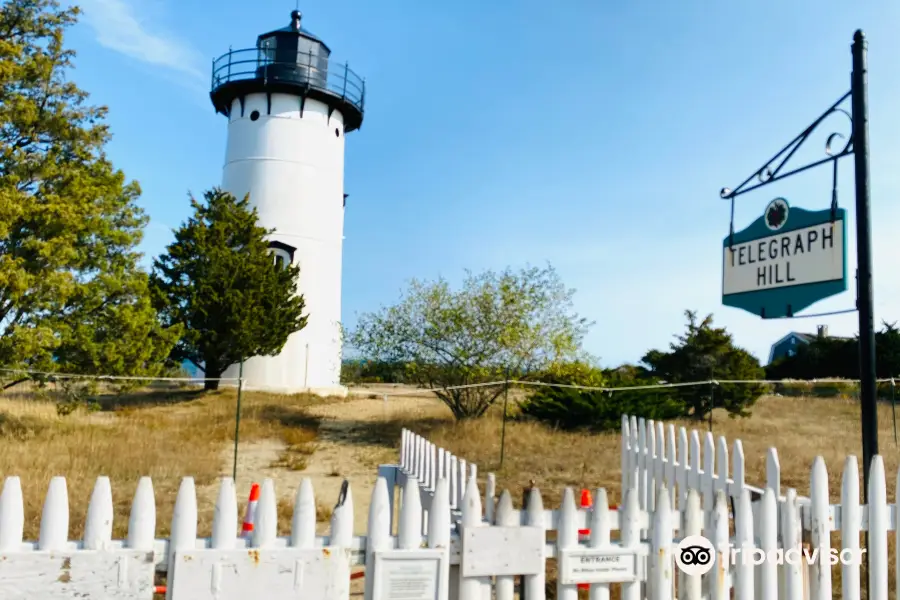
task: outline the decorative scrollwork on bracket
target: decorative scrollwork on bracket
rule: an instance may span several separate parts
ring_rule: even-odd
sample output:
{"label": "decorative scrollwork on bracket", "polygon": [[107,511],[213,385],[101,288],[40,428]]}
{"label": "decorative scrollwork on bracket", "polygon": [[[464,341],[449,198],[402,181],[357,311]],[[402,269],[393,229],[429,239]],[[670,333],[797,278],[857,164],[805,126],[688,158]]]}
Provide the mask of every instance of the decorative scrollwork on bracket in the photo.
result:
{"label": "decorative scrollwork on bracket", "polygon": [[[736,196],[753,190],[773,182],[813,168],[829,162],[835,161],[842,157],[853,153],[852,120],[851,114],[840,106],[851,97],[849,91],[836,102],[803,131],[735,189],[723,188],[720,192],[720,198],[733,201]],[[801,167],[794,168],[786,172],[781,172],[804,143],[809,139],[819,126],[835,113],[839,113],[845,116],[850,124],[851,134],[845,136],[838,132],[832,132],[827,138],[825,145],[825,151],[826,157]],[[839,151],[835,151],[837,141],[847,139]],[[758,183],[751,183],[755,178]]]}

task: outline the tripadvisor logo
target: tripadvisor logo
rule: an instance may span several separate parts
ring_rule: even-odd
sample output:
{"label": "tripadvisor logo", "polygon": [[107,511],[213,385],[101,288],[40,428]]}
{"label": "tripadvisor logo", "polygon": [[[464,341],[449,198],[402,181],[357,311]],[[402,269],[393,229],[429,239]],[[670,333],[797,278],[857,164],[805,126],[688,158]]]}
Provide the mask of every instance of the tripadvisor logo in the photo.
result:
{"label": "tripadvisor logo", "polygon": [[[752,547],[742,548],[734,548],[729,544],[722,553],[731,566],[739,564],[748,565],[760,565],[766,562],[782,565],[812,565],[817,563],[834,565],[839,564],[860,565],[866,549],[836,549],[802,548],[777,549],[767,552],[761,549]],[[714,567],[717,552],[711,541],[702,536],[687,536],[678,545],[675,551],[675,561],[680,570],[690,576],[706,574]]]}

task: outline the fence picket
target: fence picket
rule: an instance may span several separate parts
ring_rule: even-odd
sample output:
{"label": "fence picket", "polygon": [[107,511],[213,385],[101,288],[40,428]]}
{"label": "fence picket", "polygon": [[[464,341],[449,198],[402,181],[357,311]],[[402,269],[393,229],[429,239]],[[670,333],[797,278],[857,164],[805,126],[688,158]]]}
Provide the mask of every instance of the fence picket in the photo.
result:
{"label": "fence picket", "polygon": [[24,525],[24,500],[19,476],[9,476],[5,479],[2,492],[0,496],[0,552],[9,552],[18,550],[23,543]]}
{"label": "fence picket", "polygon": [[493,523],[496,509],[496,479],[495,474],[489,472],[486,479],[485,496],[485,518],[488,523]]}
{"label": "fence picket", "polygon": [[[171,579],[177,577],[177,566],[175,560],[175,553],[184,550],[192,550],[196,547],[197,529],[197,520],[198,512],[194,481],[192,477],[183,477],[176,499],[170,530],[171,531],[166,562]],[[175,586],[169,585],[166,591],[166,600],[172,600]]]}
{"label": "fence picket", "polygon": [[231,549],[235,547],[238,534],[237,524],[238,520],[238,512],[234,480],[229,477],[223,477],[220,481],[219,493],[216,501],[212,526],[211,547],[218,549]]}
{"label": "fence picket", "polygon": [[83,538],[83,545],[85,549],[98,550],[107,548],[112,540],[112,533],[114,513],[111,487],[109,478],[105,476],[99,476],[96,481],[88,507]]}
{"label": "fence picket", "polygon": [[719,436],[716,448],[716,477],[714,490],[717,494],[720,490],[726,494],[726,500],[728,500],[729,490],[728,484],[729,482],[729,454],[727,442],[723,436]]}
{"label": "fence picket", "polygon": [[[463,529],[482,527],[482,505],[476,479],[472,478],[466,486],[466,493],[463,500],[461,525]],[[464,577],[461,568],[458,587],[459,593],[459,600],[491,600],[491,579],[487,577]]]}
{"label": "fence picket", "polygon": [[631,472],[632,443],[628,416],[623,414],[621,418],[620,451],[621,489],[624,490],[634,484],[628,479]]}
{"label": "fence picket", "polygon": [[[802,534],[797,494],[795,489],[789,488],[786,494],[786,499],[781,508],[782,516],[782,541],[785,552],[791,551],[802,552],[801,546]],[[787,598],[799,598],[804,597],[803,582],[801,569],[799,564],[785,561],[784,567],[785,577],[785,590]]]}
{"label": "fence picket", "polygon": [[676,473],[675,469],[676,461],[676,442],[674,425],[669,424],[667,430],[665,438],[666,444],[666,462],[664,466],[664,473],[663,480],[670,493],[671,509],[675,511],[678,505],[676,486]]}
{"label": "fence picket", "polygon": [[[701,504],[701,498],[699,492],[695,489],[688,490],[683,512],[683,526],[682,537],[702,535],[704,518]],[[679,570],[679,600],[701,600],[701,575],[689,575]]]}
{"label": "fence picket", "polygon": [[[759,523],[761,528],[759,534],[759,546],[767,556],[776,550],[778,542],[778,507],[776,495],[772,489],[766,489],[759,512],[760,516]],[[779,572],[778,565],[773,561],[766,560],[759,567],[761,600],[779,600]]]}
{"label": "fence picket", "polygon": [[[574,496],[574,490],[570,487],[566,487],[562,498],[557,531],[557,547],[559,551],[576,548],[579,544],[578,529],[576,522],[576,508]],[[557,600],[578,600],[578,590],[576,584],[566,585],[562,584],[562,578],[558,578],[557,585]]]}
{"label": "fence picket", "polygon": [[[427,544],[428,548],[442,551],[442,559],[445,565],[449,565],[449,556],[451,540],[451,527],[448,479],[442,478],[437,480],[434,491]],[[437,584],[438,590],[438,600],[448,600],[449,592],[449,569],[441,568]],[[476,498],[478,494],[477,486],[472,484]],[[489,600],[490,589],[488,589],[488,597],[484,600]],[[480,518],[480,507],[477,514]]]}
{"label": "fence picket", "polygon": [[[639,505],[638,492],[634,486],[624,491],[623,501],[619,508],[624,508],[620,516],[620,534],[622,546],[630,548],[637,548],[640,543],[640,533],[641,517]],[[641,600],[641,581],[623,583],[621,594],[621,600]],[[533,596],[529,595],[527,600],[533,600]],[[543,594],[540,599],[543,600]]]}
{"label": "fence picket", "polygon": [[689,467],[688,440],[686,429],[683,426],[678,428],[678,441],[676,471],[677,471],[676,480],[678,495],[677,509],[683,510],[686,505],[688,492],[688,471]]}
{"label": "fence picket", "polygon": [[754,592],[755,576],[753,564],[749,560],[755,547],[754,540],[753,517],[749,490],[742,489],[735,507],[735,545],[738,550],[737,555],[739,559],[734,567],[735,585],[735,600],[754,600]]}
{"label": "fence picket", "polygon": [[711,515],[711,535],[708,539],[712,542],[716,552],[715,564],[709,576],[710,582],[710,600],[728,600],[730,584],[730,555],[728,546],[729,538],[729,523],[728,504],[724,490],[718,490],[715,497],[715,503]]}
{"label": "fence picket", "polygon": [[[546,529],[546,525],[544,517],[543,501],[540,493],[538,487],[532,487],[528,495],[528,499],[526,511],[526,525],[538,527]],[[530,575],[523,576],[523,589],[526,600],[545,600],[546,596],[545,581],[545,573]]]}
{"label": "fence picket", "polygon": [[[156,524],[156,506],[152,481],[150,477],[145,476],[140,479],[132,502],[129,520],[126,547],[137,550],[149,551],[153,550],[154,544]],[[0,516],[4,512],[0,507]],[[0,525],[0,530],[4,529]]]}
{"label": "fence picket", "polygon": [[69,509],[66,479],[60,476],[51,478],[43,507],[39,537],[38,548],[45,551],[63,550],[68,539],[69,523]]}
{"label": "fence picket", "polygon": [[391,549],[392,543],[390,528],[390,509],[389,492],[386,479],[379,477],[376,481],[371,500],[369,510],[365,567],[369,576],[365,578],[365,598],[370,599],[374,597],[375,574],[375,557],[378,552]]}
{"label": "fence picket", "polygon": [[646,421],[646,438],[645,455],[647,472],[646,473],[646,501],[643,509],[653,511],[656,498],[656,489],[657,483],[655,479],[656,473],[655,467],[658,462],[656,454],[657,449],[656,438],[656,423],[651,419]]}
{"label": "fence picket", "polygon": [[888,600],[888,558],[887,533],[890,519],[886,495],[886,485],[883,459],[879,454],[872,457],[869,473],[868,510],[868,540],[869,600]]}
{"label": "fence picket", "polygon": [[[297,548],[308,549],[313,548],[315,540],[316,516],[316,504],[314,492],[311,480],[307,476],[301,480],[296,494],[291,529],[290,545]],[[373,489],[373,503],[377,492]],[[379,486],[376,480],[376,488]],[[378,479],[383,481],[383,477]]]}
{"label": "fence picket", "polygon": [[[508,490],[504,490],[501,495],[498,502],[495,518],[497,526],[506,527],[519,525],[519,520],[518,515],[514,511],[511,494]],[[495,584],[496,600],[514,600],[515,594],[515,578],[511,574],[510,576],[497,576]]]}
{"label": "fence picket", "polygon": [[697,490],[701,492],[701,499],[705,499],[702,493],[701,480],[701,475],[702,455],[699,434],[696,430],[692,430],[690,434],[690,471],[687,484],[689,488]]}
{"label": "fence picket", "polygon": [[815,561],[810,567],[810,600],[832,600],[832,587],[831,566],[829,560],[831,546],[830,515],[830,505],[828,485],[828,476],[824,459],[817,457],[814,462],[811,472],[811,480],[810,493],[811,505],[810,520],[811,544],[813,551],[818,553]]}
{"label": "fence picket", "polygon": [[[610,532],[611,528],[608,496],[605,488],[598,488],[594,494],[594,506],[591,514],[589,548],[602,548],[610,546]],[[590,600],[610,600],[610,588],[608,583],[597,583],[590,586]]]}
{"label": "fence picket", "polygon": [[655,503],[656,509],[653,515],[650,561],[650,574],[649,589],[653,600],[672,600],[674,588],[672,542],[674,533],[669,490],[665,486],[661,486]]}

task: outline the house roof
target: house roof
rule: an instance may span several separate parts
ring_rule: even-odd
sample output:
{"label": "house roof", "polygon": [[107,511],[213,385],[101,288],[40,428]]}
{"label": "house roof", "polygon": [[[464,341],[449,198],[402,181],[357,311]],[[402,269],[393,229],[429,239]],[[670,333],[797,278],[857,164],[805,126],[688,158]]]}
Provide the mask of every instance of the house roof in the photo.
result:
{"label": "house roof", "polygon": [[[771,345],[768,363],[773,362],[775,348],[792,337],[804,343],[809,343],[818,338],[818,333],[805,333],[792,331],[787,334]],[[827,338],[839,340],[848,340],[852,337],[827,335]]]}

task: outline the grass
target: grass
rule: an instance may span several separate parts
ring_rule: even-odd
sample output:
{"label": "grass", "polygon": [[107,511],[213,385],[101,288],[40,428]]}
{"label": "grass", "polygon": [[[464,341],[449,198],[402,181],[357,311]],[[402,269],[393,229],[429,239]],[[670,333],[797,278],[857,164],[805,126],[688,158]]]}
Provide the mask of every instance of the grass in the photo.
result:
{"label": "grass", "polygon": [[[105,475],[111,479],[115,512],[114,538],[125,537],[130,507],[139,477],[151,476],[157,501],[157,537],[167,536],[176,492],[184,475],[193,475],[201,497],[205,486],[213,488],[209,499],[199,498],[199,534],[208,536],[211,526],[216,478],[231,474],[230,448],[235,432],[236,391],[230,390],[202,393],[192,390],[145,390],[123,396],[107,395],[98,398],[99,412],[78,411],[68,416],[58,416],[53,399],[41,398],[28,389],[14,388],[0,396],[0,474],[20,476],[25,502],[25,539],[37,539],[44,496],[51,477],[62,474],[67,480],[70,508],[69,540],[81,538],[87,506],[97,476]],[[240,432],[241,444],[262,440],[282,440],[286,445],[282,458],[290,468],[302,468],[306,457],[313,452],[319,423],[305,411],[312,404],[339,401],[308,396],[284,396],[255,393],[243,393]]]}

